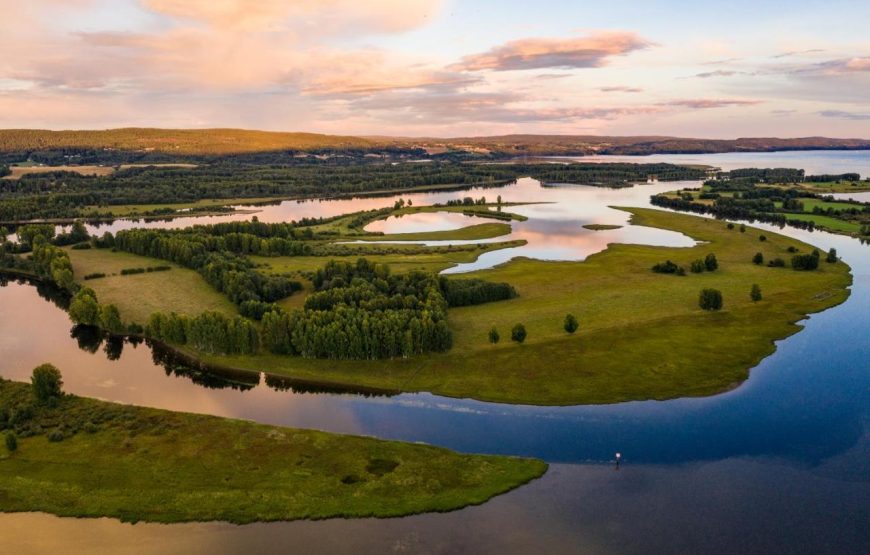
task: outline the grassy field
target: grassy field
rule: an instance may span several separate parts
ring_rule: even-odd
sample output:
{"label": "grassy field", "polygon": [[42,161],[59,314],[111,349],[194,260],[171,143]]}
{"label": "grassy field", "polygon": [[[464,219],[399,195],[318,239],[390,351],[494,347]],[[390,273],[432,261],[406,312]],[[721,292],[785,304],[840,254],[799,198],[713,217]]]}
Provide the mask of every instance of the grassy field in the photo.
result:
{"label": "grassy field", "polygon": [[[542,461],[496,456],[464,455],[431,446],[260,425],[249,422],[135,407],[64,395],[56,408],[33,403],[30,385],[0,380],[0,407],[33,405],[35,414],[30,421],[18,425],[18,450],[10,453],[0,445],[0,512],[40,511],[70,517],[110,517],[130,521],[176,522],[221,520],[235,523],[339,517],[392,517],[425,512],[453,510],[480,503],[541,476],[547,469]],[[46,435],[59,432],[63,441],[49,441]],[[22,430],[38,429],[42,431],[26,438]]]}
{"label": "grassy field", "polygon": [[870,191],[870,180],[865,180],[856,182],[843,181],[839,182],[803,182],[797,185],[804,189],[820,193],[846,193],[853,192]]}
{"label": "grassy field", "polygon": [[[144,325],[151,313],[159,311],[166,312],[172,311],[191,315],[195,315],[207,310],[212,310],[230,314],[237,314],[235,306],[223,295],[216,291],[196,272],[165,261],[104,249],[75,250],[67,249],[72,262],[76,281],[94,289],[100,302],[116,304],[123,320],[128,323],[135,322]],[[172,266],[171,271],[138,274],[122,276],[119,271],[126,268],[153,267],[155,266]],[[106,278],[83,280],[84,276],[93,273],[106,273]]]}
{"label": "grassy field", "polygon": [[583,228],[594,231],[600,231],[613,230],[622,228],[622,225],[602,224],[587,224],[582,226]]}
{"label": "grassy field", "polygon": [[[689,249],[617,244],[583,262],[548,262],[523,259],[467,276],[510,282],[521,294],[514,300],[450,310],[450,322],[454,332],[454,348],[448,353],[391,361],[328,361],[269,355],[249,357],[207,357],[213,363],[238,368],[248,368],[313,380],[412,391],[429,391],[444,395],[513,403],[562,405],[710,395],[732,388],[747,378],[749,369],[774,350],[774,342],[800,330],[795,321],[845,301],[852,278],[845,263],[823,264],[818,272],[801,272],[751,264],[754,253],[789,259],[788,246],[809,253],[811,246],[767,231],[767,242],[757,240],[762,231],[748,227],[746,233],[727,229],[725,222],[647,209],[629,209],[636,224],[679,231],[705,242]],[[652,273],[651,266],[668,258],[685,266],[709,253],[717,254],[720,270],[681,277]],[[722,290],[726,307],[721,312],[709,313],[698,309],[699,291],[711,287]],[[511,326],[522,322],[528,330],[528,339],[521,345],[509,341]],[[563,332],[562,321],[569,311],[580,319],[580,330],[572,336]],[[757,304],[749,300],[751,284],[759,283],[765,298]],[[495,325],[503,338],[497,346],[489,345],[486,332]]]}
{"label": "grassy field", "polygon": [[372,236],[363,238],[367,241],[377,242],[380,241],[427,241],[450,240],[476,240],[493,238],[508,234],[511,230],[510,224],[504,223],[480,223],[452,230],[411,233],[389,234],[378,236]]}
{"label": "grassy field", "polygon": [[114,172],[114,168],[110,166],[91,166],[84,165],[80,166],[10,166],[11,174],[2,179],[15,180],[20,179],[23,175],[30,174],[46,173],[62,171],[72,172],[84,175],[106,176]]}
{"label": "grassy field", "polygon": [[860,232],[862,226],[857,223],[836,218],[831,216],[819,215],[808,213],[799,214],[789,213],[782,213],[786,218],[790,220],[812,221],[816,227],[825,229],[830,231],[851,234],[856,234]]}

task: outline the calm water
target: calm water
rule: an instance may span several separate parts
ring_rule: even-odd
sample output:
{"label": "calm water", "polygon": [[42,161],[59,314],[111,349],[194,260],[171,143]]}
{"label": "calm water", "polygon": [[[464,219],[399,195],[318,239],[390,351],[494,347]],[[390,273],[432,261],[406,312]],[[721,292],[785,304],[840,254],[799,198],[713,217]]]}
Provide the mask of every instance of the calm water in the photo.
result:
{"label": "calm water", "polygon": [[[0,542],[16,553],[53,551],[74,552],[282,553],[294,548],[300,552],[556,553],[749,552],[862,553],[870,543],[870,353],[870,248],[850,238],[786,228],[783,232],[825,248],[835,247],[854,270],[853,294],[847,303],[808,319],[802,332],[778,344],[777,352],[754,369],[749,380],[735,391],[709,398],[556,408],[502,405],[416,394],[374,397],[346,394],[306,392],[293,384],[240,376],[219,377],[191,374],[142,346],[107,344],[71,328],[67,315],[32,286],[13,282],[0,289],[0,375],[24,381],[33,366],[50,360],[62,368],[68,390],[83,395],[151,406],[251,419],[263,422],[428,442],[466,451],[537,456],[558,464],[541,480],[481,506],[443,515],[424,515],[400,519],[280,523],[238,527],[219,524],[126,526],[115,521],[60,519],[42,514],[0,515]],[[528,254],[581,259],[617,240],[678,244],[689,239],[677,234],[655,237],[625,227],[614,232],[591,232],[580,227],[586,223],[625,224],[625,213],[607,208],[614,205],[646,205],[650,194],[671,184],[612,190],[577,187],[540,188],[532,181],[483,193],[509,201],[551,201],[555,203],[510,208],[531,218],[522,226],[514,222],[514,234],[526,233]],[[393,204],[392,198],[302,203],[340,212]],[[413,195],[415,204],[441,202],[464,194]],[[623,452],[625,463],[617,473],[608,463],[615,451]],[[277,210],[310,209],[293,203],[270,208]],[[405,220],[408,225],[423,225],[417,217]]]}

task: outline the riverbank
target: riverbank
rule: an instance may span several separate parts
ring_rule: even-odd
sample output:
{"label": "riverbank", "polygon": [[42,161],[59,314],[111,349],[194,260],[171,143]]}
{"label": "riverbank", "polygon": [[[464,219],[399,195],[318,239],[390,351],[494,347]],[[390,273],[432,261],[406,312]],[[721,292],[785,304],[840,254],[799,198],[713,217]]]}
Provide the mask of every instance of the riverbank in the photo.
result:
{"label": "riverbank", "polygon": [[[542,461],[507,457],[462,455],[436,447],[256,424],[249,422],[115,404],[65,394],[53,407],[33,402],[30,385],[0,380],[0,406],[17,414],[12,425],[18,435],[17,450],[0,454],[0,512],[42,511],[62,516],[118,518],[127,521],[176,522],[217,520],[236,523],[341,517],[390,517],[437,511],[448,511],[483,502],[541,476],[547,469]],[[30,418],[23,417],[25,405],[30,407]]]}

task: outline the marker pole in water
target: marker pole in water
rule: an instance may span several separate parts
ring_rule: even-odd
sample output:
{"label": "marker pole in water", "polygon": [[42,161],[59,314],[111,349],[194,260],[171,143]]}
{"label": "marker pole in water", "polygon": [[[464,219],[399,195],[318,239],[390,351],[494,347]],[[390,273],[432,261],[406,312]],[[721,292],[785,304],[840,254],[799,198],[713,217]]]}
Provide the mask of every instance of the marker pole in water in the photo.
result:
{"label": "marker pole in water", "polygon": [[615,455],[616,467],[618,468],[620,464],[621,458],[621,453],[617,452]]}

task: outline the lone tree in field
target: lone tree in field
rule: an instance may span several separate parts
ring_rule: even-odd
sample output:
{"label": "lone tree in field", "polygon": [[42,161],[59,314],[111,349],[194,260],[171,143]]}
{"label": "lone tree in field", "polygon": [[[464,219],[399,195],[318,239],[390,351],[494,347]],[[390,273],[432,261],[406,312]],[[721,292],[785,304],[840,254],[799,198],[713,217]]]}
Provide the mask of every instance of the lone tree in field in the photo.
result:
{"label": "lone tree in field", "polygon": [[58,398],[62,395],[62,387],[63,383],[60,371],[56,367],[51,364],[44,364],[37,367],[33,370],[31,382],[33,387],[33,392],[39,402],[46,402]]}
{"label": "lone tree in field", "polygon": [[520,323],[515,325],[512,330],[511,335],[511,339],[516,342],[522,344],[525,340],[527,336],[526,330],[523,324]]}
{"label": "lone tree in field", "polygon": [[760,265],[764,263],[764,257],[762,253],[761,252],[757,252],[754,256],[752,260],[753,264]]}
{"label": "lone tree in field", "polygon": [[710,311],[717,311],[721,309],[723,305],[723,301],[721,291],[714,289],[703,289],[700,294],[699,303],[700,308]]}
{"label": "lone tree in field", "polygon": [[576,317],[572,314],[568,314],[565,318],[564,323],[564,328],[567,333],[572,334],[576,332],[579,327],[579,323]]}
{"label": "lone tree in field", "polygon": [[489,332],[489,342],[492,344],[497,344],[500,340],[500,336],[498,330],[494,327],[493,326]]}
{"label": "lone tree in field", "polygon": [[753,302],[757,302],[762,300],[762,294],[760,286],[757,284],[753,284],[750,293],[750,297]]}
{"label": "lone tree in field", "polygon": [[718,269],[719,265],[715,255],[711,253],[706,256],[704,260],[704,264],[708,272],[709,271],[714,271]]}

